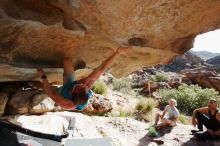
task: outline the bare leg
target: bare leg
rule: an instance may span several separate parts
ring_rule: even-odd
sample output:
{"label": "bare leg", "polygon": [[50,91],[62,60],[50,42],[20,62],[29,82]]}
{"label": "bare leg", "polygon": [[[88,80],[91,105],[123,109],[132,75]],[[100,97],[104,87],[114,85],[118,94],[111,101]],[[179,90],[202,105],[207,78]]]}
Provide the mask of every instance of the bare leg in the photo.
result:
{"label": "bare leg", "polygon": [[158,129],[164,127],[168,124],[167,122],[169,121],[165,120],[163,121],[155,127],[158,128]]}
{"label": "bare leg", "polygon": [[157,126],[158,129],[164,127],[168,125],[172,125],[172,122],[174,121],[166,119],[164,120],[159,124]]}
{"label": "bare leg", "polygon": [[159,113],[156,113],[156,116],[154,126],[157,126],[158,123],[160,118],[161,118],[162,114],[161,116],[161,113],[157,112]]}
{"label": "bare leg", "polygon": [[64,58],[63,61],[64,74],[68,75],[72,75],[74,72],[74,70],[72,62],[70,58]]}
{"label": "bare leg", "polygon": [[75,77],[74,76],[74,68],[72,62],[70,58],[64,58],[63,61],[63,67],[64,71],[63,75],[64,79],[63,82],[65,84],[69,82],[72,82],[73,81]]}

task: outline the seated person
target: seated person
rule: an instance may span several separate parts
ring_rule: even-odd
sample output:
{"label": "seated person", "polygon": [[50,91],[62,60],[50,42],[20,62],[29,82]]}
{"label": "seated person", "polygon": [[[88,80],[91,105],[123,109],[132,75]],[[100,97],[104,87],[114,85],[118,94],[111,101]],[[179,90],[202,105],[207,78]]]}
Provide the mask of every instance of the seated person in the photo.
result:
{"label": "seated person", "polygon": [[55,93],[51,88],[51,87],[46,77],[46,75],[42,68],[38,68],[37,71],[38,71],[38,75],[41,77],[44,91],[56,104],[66,109],[75,109],[82,110],[87,106],[88,102],[92,95],[91,89],[95,81],[104,73],[107,68],[111,66],[119,55],[127,52],[132,49],[130,48],[132,47],[119,47],[116,52],[105,61],[87,77],[83,79],[79,80],[75,80],[74,70],[72,62],[69,58],[64,59],[63,62],[64,73],[63,76],[63,87],[60,94]]}
{"label": "seated person", "polygon": [[[194,110],[192,116],[192,125],[195,126],[197,125],[198,129],[199,130],[193,130],[191,131],[197,138],[201,140],[216,139],[220,139],[220,114],[217,108],[218,106],[218,104],[216,100],[214,99],[210,99],[208,102],[208,107],[204,107],[200,108]],[[203,124],[207,129],[204,133],[203,130]],[[205,115],[206,114],[208,115]]]}
{"label": "seated person", "polygon": [[[169,101],[169,105],[166,106],[163,112],[163,113],[158,112],[156,115],[155,122],[153,126],[156,128],[158,128],[158,129],[165,126],[175,126],[176,124],[176,122],[179,116],[179,112],[177,108],[176,109],[177,103],[178,102],[174,99],[170,99]],[[161,123],[159,124],[158,125],[159,119],[161,119]],[[166,113],[168,113],[166,117],[165,118]]]}

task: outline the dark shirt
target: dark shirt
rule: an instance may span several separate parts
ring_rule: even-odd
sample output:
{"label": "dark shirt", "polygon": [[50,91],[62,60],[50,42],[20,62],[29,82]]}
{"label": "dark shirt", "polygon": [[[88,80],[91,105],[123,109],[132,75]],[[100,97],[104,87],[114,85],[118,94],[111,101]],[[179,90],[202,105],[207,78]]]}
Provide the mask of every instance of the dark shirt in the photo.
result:
{"label": "dark shirt", "polygon": [[214,129],[212,130],[216,131],[220,129],[220,122],[217,120],[216,115],[218,112],[218,110],[215,110],[217,111],[213,114],[215,115],[212,115],[211,111],[208,112],[210,129]]}

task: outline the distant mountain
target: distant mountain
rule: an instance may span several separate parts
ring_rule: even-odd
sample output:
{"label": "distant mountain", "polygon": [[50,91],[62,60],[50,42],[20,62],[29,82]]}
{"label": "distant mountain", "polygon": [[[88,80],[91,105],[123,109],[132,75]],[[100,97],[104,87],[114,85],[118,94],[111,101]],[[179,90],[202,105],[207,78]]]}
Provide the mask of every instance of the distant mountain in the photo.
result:
{"label": "distant mountain", "polygon": [[220,53],[214,53],[206,51],[191,51],[193,50],[189,51],[194,54],[195,55],[196,55],[205,60],[212,58],[216,56],[220,55]]}
{"label": "distant mountain", "polygon": [[207,63],[215,65],[220,65],[220,55],[216,56],[210,59],[206,60]]}
{"label": "distant mountain", "polygon": [[171,64],[165,65],[164,66],[164,71],[179,72],[184,69],[188,69],[198,67],[202,65],[203,65],[204,61],[204,60],[199,57],[198,56],[193,54],[193,53],[190,52],[192,51],[189,51],[184,54],[184,55],[176,57]]}

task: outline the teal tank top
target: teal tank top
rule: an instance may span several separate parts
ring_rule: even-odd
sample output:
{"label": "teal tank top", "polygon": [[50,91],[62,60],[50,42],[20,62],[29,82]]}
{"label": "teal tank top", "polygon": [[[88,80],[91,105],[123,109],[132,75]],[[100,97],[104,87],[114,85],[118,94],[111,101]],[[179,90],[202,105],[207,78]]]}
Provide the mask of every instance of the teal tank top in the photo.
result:
{"label": "teal tank top", "polygon": [[[73,82],[68,83],[63,86],[61,92],[61,94],[63,97],[72,101],[72,95],[69,94],[69,90],[74,88],[77,84],[77,81],[73,81]],[[88,101],[90,100],[88,100],[86,103],[82,104],[78,104],[76,107],[77,110],[81,110],[85,108],[89,103]],[[92,97],[92,91],[89,89],[87,97],[89,99]]]}

